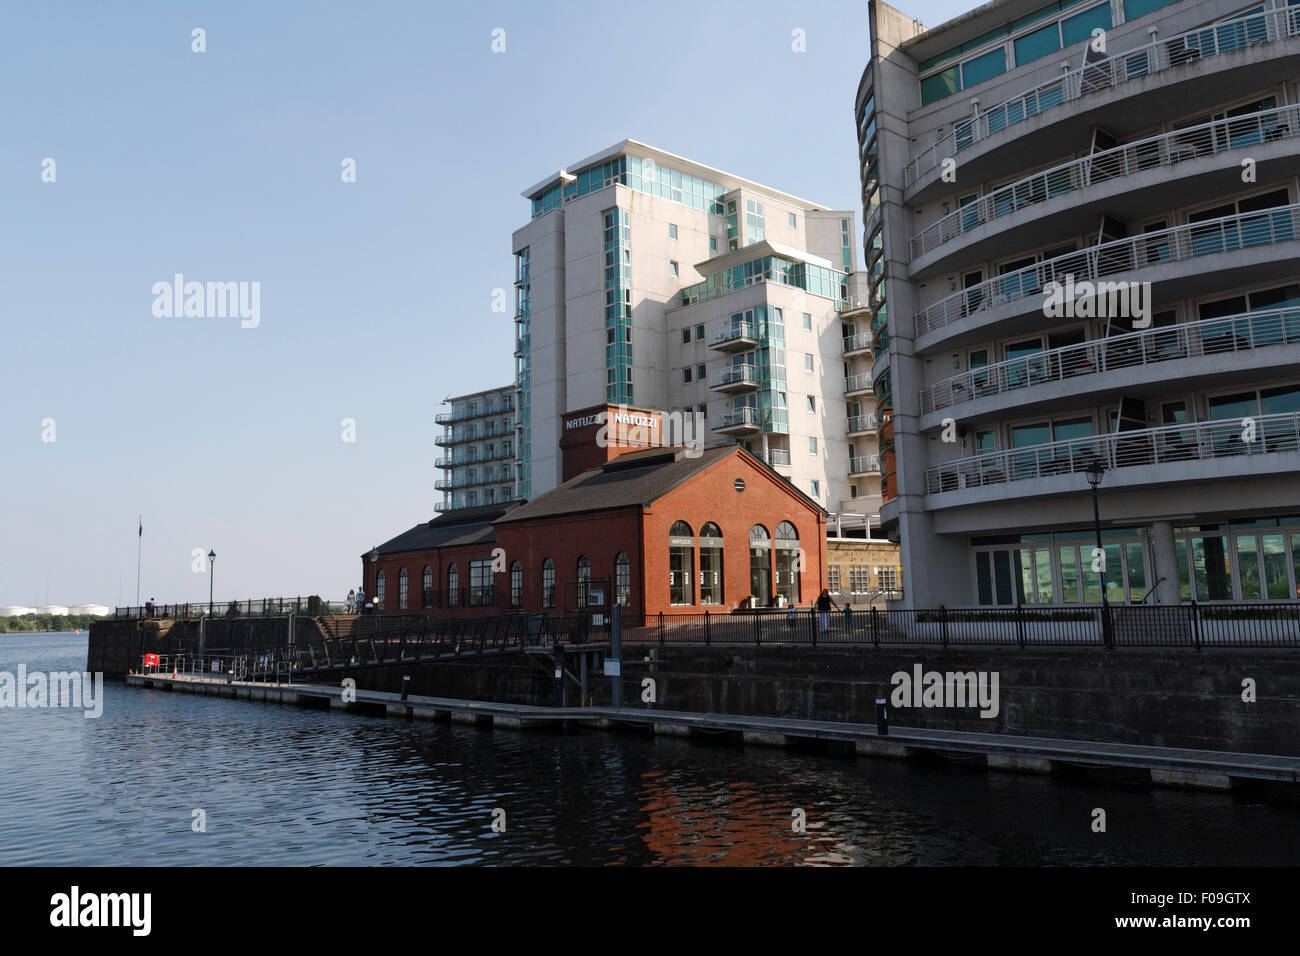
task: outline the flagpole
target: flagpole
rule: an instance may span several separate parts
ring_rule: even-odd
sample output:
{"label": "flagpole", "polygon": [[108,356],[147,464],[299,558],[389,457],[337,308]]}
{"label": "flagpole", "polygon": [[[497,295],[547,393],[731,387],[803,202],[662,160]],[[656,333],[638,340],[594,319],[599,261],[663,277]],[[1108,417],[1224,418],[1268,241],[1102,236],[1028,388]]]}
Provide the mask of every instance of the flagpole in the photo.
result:
{"label": "flagpole", "polygon": [[140,578],[141,556],[142,534],[142,515],[139,515],[139,522],[137,556],[137,607],[139,606],[140,598]]}

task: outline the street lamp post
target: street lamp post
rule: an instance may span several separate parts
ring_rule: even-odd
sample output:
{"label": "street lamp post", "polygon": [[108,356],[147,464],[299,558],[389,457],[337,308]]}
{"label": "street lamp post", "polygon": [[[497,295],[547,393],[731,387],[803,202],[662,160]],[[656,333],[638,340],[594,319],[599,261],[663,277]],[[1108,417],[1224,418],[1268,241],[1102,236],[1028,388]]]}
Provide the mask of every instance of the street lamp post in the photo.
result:
{"label": "street lamp post", "polygon": [[213,614],[213,579],[214,575],[215,551],[210,549],[207,556],[210,564],[210,571],[209,575],[210,585],[209,616]]}
{"label": "street lamp post", "polygon": [[1091,487],[1094,515],[1094,524],[1096,540],[1096,553],[1099,558],[1099,567],[1102,608],[1102,629],[1103,643],[1107,650],[1114,648],[1114,640],[1111,615],[1108,597],[1105,550],[1103,546],[1099,513],[1099,495],[1098,488],[1106,469],[1100,460],[1094,459],[1085,472],[1088,483]]}

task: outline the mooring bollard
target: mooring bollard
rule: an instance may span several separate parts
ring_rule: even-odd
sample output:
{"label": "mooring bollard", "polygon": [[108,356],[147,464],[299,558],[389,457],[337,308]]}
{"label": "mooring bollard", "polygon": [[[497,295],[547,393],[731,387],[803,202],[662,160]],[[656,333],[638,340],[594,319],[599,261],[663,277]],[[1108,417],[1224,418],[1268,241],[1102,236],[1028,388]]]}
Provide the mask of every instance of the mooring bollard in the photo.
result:
{"label": "mooring bollard", "polygon": [[877,698],[875,702],[876,706],[877,731],[878,735],[883,736],[888,735],[888,719],[887,702],[885,698]]}
{"label": "mooring bollard", "polygon": [[407,701],[409,689],[410,675],[403,674],[402,677],[402,686],[400,700],[403,702]]}

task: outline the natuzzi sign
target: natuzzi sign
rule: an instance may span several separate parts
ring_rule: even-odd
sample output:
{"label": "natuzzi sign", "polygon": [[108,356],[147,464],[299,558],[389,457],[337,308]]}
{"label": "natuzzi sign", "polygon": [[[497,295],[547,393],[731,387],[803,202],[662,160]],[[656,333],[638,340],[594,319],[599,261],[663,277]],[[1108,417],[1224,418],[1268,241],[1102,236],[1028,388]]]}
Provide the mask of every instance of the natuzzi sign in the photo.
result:
{"label": "natuzzi sign", "polygon": [[633,412],[618,412],[612,413],[599,412],[564,420],[564,430],[567,432],[596,425],[606,424],[608,413],[611,424],[632,428],[638,427],[655,430],[659,428],[660,422],[657,416]]}

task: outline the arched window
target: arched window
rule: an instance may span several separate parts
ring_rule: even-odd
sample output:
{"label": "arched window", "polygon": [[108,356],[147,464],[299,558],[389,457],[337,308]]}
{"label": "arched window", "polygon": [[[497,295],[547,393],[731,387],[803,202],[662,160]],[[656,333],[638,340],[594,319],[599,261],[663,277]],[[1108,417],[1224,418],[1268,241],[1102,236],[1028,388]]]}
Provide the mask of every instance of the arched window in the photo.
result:
{"label": "arched window", "polygon": [[630,606],[631,590],[631,572],[629,555],[621,552],[616,556],[615,565],[615,596],[617,604],[624,607]]}
{"label": "arched window", "polygon": [[695,542],[691,527],[684,521],[675,521],[671,527],[669,537],[670,595],[670,605],[694,605],[694,552]]}
{"label": "arched window", "polygon": [[433,572],[430,565],[425,565],[422,574],[423,608],[429,608],[433,606]]}
{"label": "arched window", "polygon": [[522,607],[523,571],[521,562],[517,560],[512,563],[510,571],[510,605],[512,609],[518,609]]}
{"label": "arched window", "polygon": [[775,563],[777,592],[785,597],[790,604],[798,604],[801,598],[801,554],[797,529],[789,521],[783,521],[778,524],[775,534]]}
{"label": "arched window", "polygon": [[408,608],[408,573],[406,567],[401,567],[399,574],[399,610],[405,610]]}
{"label": "arched window", "polygon": [[549,557],[544,560],[542,568],[542,605],[544,609],[555,608],[555,566],[553,560]]}
{"label": "arched window", "polygon": [[458,607],[460,603],[459,580],[459,573],[457,565],[453,563],[449,566],[447,574],[447,584],[446,607]]}
{"label": "arched window", "polygon": [[709,522],[701,527],[699,539],[700,569],[700,605],[719,605],[724,603],[723,546],[723,538],[721,530],[716,524]]}
{"label": "arched window", "polygon": [[577,608],[582,609],[588,606],[588,593],[591,575],[591,565],[589,559],[584,555],[577,559]]}
{"label": "arched window", "polygon": [[763,525],[757,524],[752,527],[749,535],[750,553],[750,592],[754,597],[753,607],[768,607],[771,602],[771,585],[770,581],[771,563],[771,542],[769,533]]}
{"label": "arched window", "polygon": [[382,569],[377,572],[376,585],[376,590],[377,608],[381,610],[385,607],[386,585],[385,573]]}

